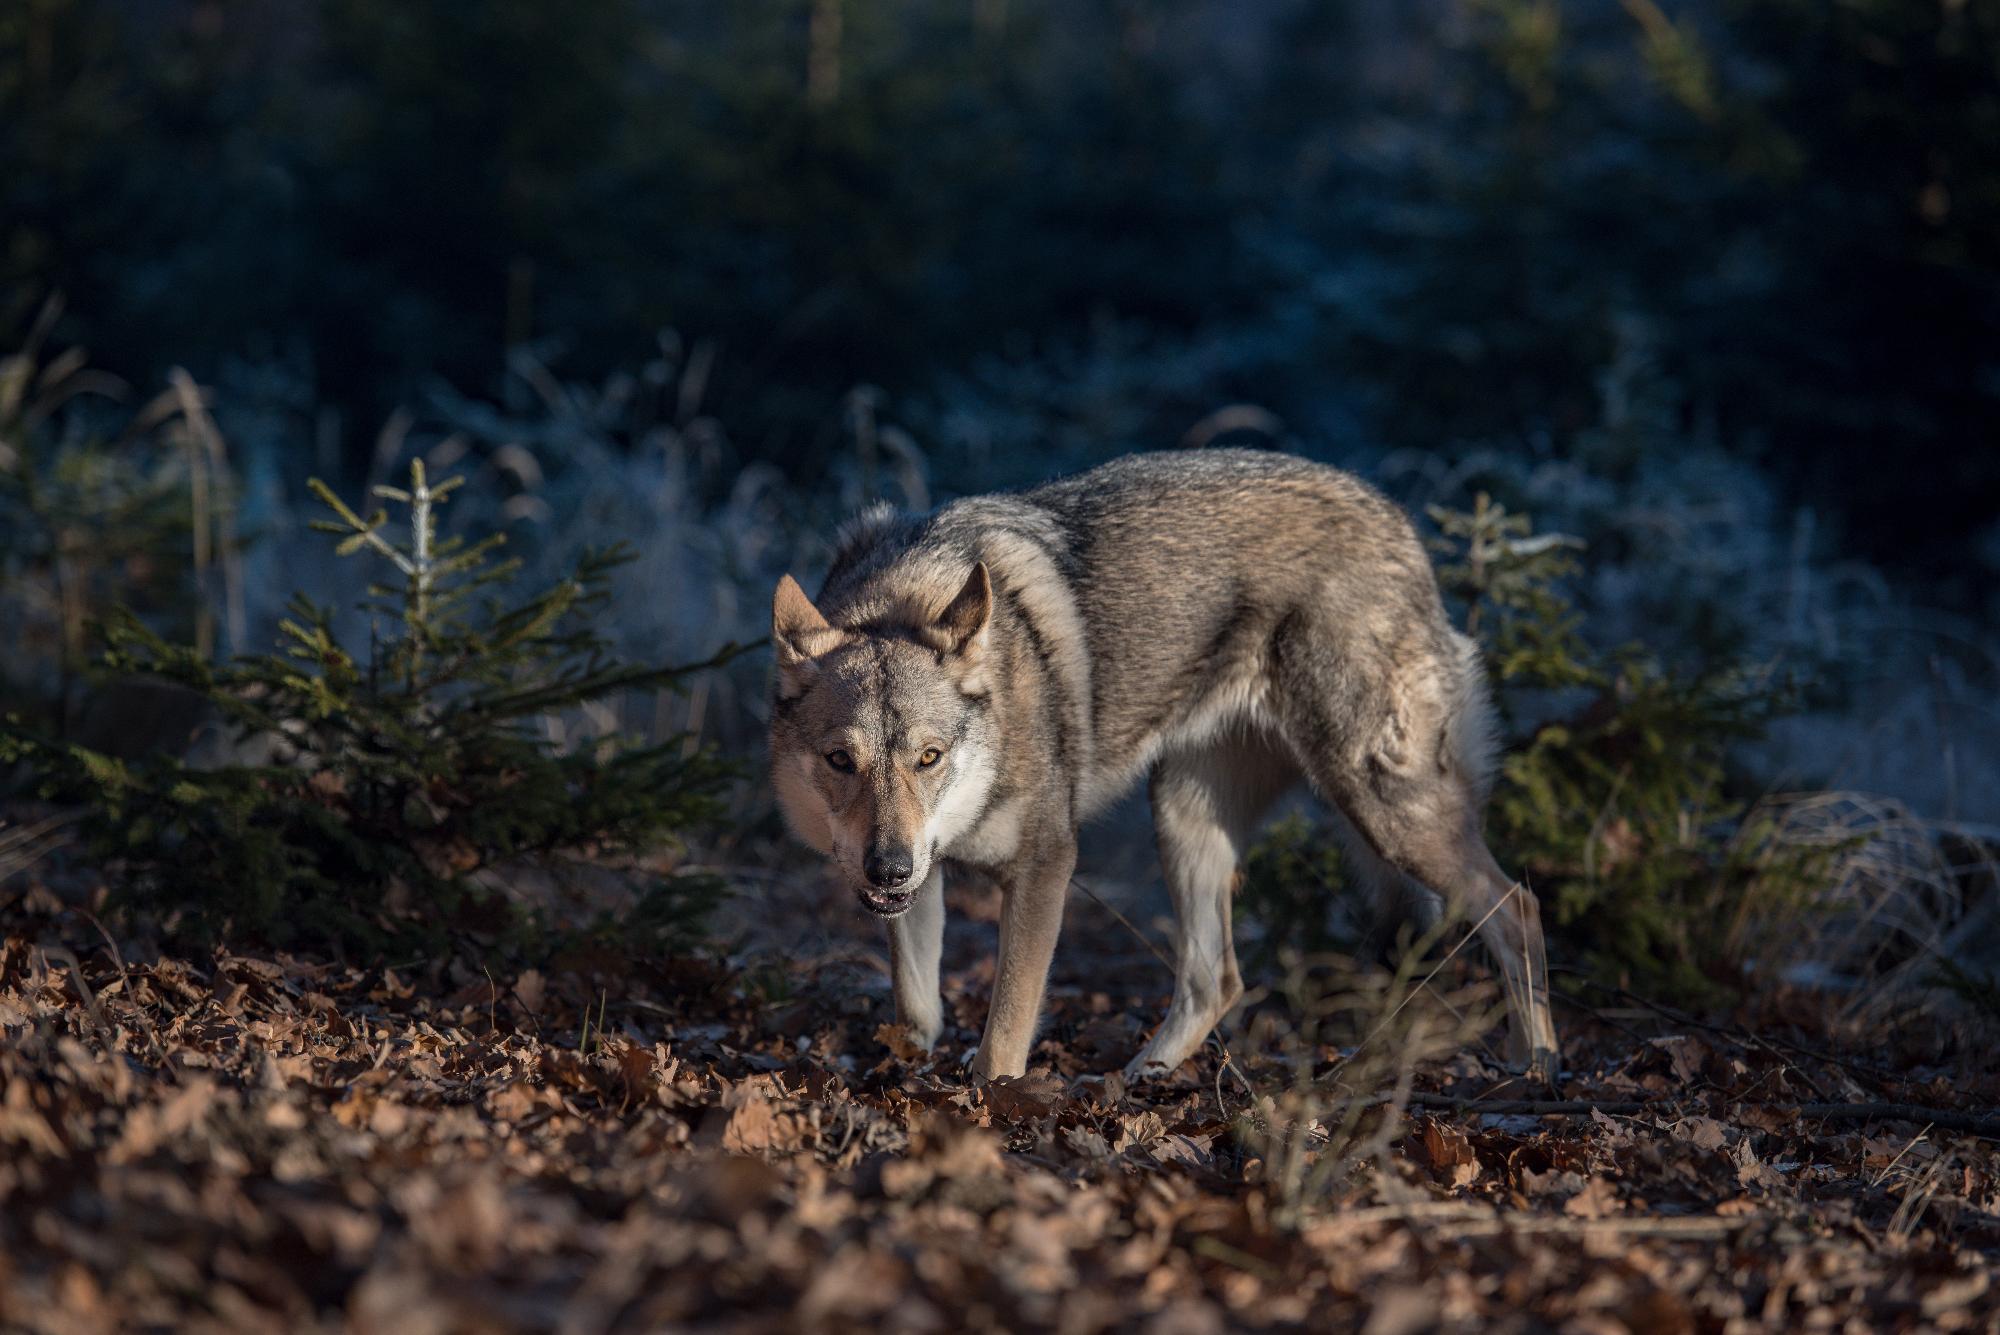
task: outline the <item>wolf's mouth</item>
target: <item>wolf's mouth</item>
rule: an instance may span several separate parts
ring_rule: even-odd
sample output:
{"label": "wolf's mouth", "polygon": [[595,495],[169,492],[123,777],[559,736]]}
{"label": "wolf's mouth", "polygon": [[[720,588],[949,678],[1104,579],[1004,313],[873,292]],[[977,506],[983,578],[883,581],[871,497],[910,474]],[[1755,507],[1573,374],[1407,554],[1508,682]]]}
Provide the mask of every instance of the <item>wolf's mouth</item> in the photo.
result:
{"label": "wolf's mouth", "polygon": [[885,891],[869,888],[857,888],[857,896],[864,908],[879,917],[892,918],[900,915],[910,907],[914,897],[914,890]]}

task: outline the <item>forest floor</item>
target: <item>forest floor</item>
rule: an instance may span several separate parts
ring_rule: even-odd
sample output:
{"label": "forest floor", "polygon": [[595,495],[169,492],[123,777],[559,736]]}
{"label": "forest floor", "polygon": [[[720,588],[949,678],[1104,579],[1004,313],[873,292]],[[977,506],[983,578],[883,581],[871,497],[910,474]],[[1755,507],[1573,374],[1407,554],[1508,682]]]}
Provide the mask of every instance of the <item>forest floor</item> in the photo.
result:
{"label": "forest floor", "polygon": [[[810,925],[811,952],[760,963],[635,965],[605,957],[500,978],[452,960],[363,967],[259,951],[147,957],[45,890],[14,888],[0,911],[0,1324],[78,1334],[132,1327],[284,1331],[973,1330],[1516,1329],[1667,1332],[1737,1329],[1995,1329],[2000,1320],[2000,1073],[1967,1056],[1912,1063],[1893,1041],[1825,1056],[1808,997],[1692,1024],[1640,1003],[1564,1013],[1568,1073],[1556,1091],[1524,1091],[1474,1049],[1414,1070],[1408,1115],[1381,1130],[1365,1160],[1297,1203],[1239,1125],[1281,1071],[1269,1053],[1202,1054],[1173,1083],[1136,1088],[1085,1078],[1121,1064],[1165,1003],[1166,973],[1123,921],[1077,896],[1035,1067],[1026,1079],[978,1087],[960,1073],[990,982],[991,895],[958,890],[946,988],[954,1028],[937,1060],[897,1046],[871,926],[836,898],[762,907]],[[1339,1153],[1340,1113],[1331,1107],[1317,1154]]]}

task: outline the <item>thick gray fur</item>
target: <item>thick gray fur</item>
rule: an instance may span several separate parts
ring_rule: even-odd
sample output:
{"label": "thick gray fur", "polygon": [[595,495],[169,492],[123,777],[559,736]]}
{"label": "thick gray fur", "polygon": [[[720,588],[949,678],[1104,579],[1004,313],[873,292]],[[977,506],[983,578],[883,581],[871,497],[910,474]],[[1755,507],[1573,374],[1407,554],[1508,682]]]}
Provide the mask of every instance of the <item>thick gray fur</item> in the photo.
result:
{"label": "thick gray fur", "polygon": [[[1517,1057],[1547,1073],[1556,1059],[1536,901],[1497,867],[1478,831],[1494,762],[1491,713],[1475,647],[1449,625],[1426,554],[1405,513],[1368,485],[1336,469],[1277,453],[1220,450],[1136,455],[1020,493],[964,499],[920,518],[870,511],[845,534],[817,600],[782,584],[773,618],[780,666],[772,729],[774,783],[793,828],[840,864],[870,909],[889,917],[900,1011],[921,1040],[938,1031],[936,956],[943,918],[936,864],[951,858],[997,868],[1006,892],[994,1002],[975,1070],[1017,1075],[1025,1065],[1081,823],[1149,777],[1162,858],[1181,924],[1174,1003],[1132,1071],[1153,1074],[1179,1066],[1242,994],[1229,932],[1229,898],[1240,859],[1271,802],[1303,778],[1347,823],[1361,871],[1385,897],[1407,876],[1478,927],[1505,980]],[[909,853],[909,886],[886,898],[859,868],[881,868],[884,849]]]}

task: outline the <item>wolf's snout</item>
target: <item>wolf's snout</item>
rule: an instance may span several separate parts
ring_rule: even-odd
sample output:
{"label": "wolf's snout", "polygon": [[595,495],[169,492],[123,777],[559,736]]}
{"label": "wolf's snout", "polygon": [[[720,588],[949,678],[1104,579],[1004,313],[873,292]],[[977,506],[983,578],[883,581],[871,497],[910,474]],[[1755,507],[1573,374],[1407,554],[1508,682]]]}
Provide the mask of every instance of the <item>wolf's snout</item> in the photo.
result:
{"label": "wolf's snout", "polygon": [[908,910],[914,899],[914,853],[912,849],[879,845],[866,850],[861,867],[869,885],[856,889],[860,902],[870,912],[882,918],[893,918]]}
{"label": "wolf's snout", "polygon": [[913,851],[908,848],[875,847],[868,850],[863,859],[863,872],[870,884],[881,889],[898,889],[910,880],[914,869]]}

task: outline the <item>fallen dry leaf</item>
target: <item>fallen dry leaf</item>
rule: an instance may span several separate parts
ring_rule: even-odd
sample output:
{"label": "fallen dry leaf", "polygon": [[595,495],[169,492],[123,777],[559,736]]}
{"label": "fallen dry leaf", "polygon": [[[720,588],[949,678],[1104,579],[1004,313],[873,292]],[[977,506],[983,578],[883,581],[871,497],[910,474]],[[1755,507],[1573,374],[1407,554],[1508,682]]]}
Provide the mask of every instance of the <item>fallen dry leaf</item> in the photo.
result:
{"label": "fallen dry leaf", "polygon": [[1623,1209],[1616,1190],[1608,1179],[1593,1176],[1585,1184],[1582,1190],[1567,1200],[1563,1207],[1565,1214],[1588,1220],[1603,1219]]}
{"label": "fallen dry leaf", "polygon": [[1423,1161],[1437,1180],[1452,1188],[1468,1187],[1480,1177],[1481,1166],[1468,1137],[1461,1131],[1435,1118],[1423,1118],[1418,1128],[1417,1143],[1421,1150]]}
{"label": "fallen dry leaf", "polygon": [[[1893,1118],[1732,1099],[1797,1093],[1796,1062],[1714,1032],[1637,1043],[1619,1027],[1567,1029],[1561,1098],[1489,1115],[1477,1100],[1523,1098],[1469,1058],[1416,1068],[1411,1088],[1434,1099],[1345,1163],[1332,1150],[1344,1104],[1324,1099],[1293,1145],[1247,1138],[1295,1071],[1250,1043],[1198,1055],[1175,1082],[1075,1082],[1128,1045],[1160,979],[1151,956],[1058,957],[1088,984],[1054,989],[1036,1075],[981,1084],[924,1055],[884,1058],[886,989],[852,973],[800,971],[782,1008],[763,1006],[713,961],[618,974],[527,971],[496,987],[483,966],[443,958],[394,971],[250,951],[176,958],[121,939],[122,973],[94,927],[26,899],[0,906],[0,1327],[53,1334],[125,1328],[311,1330],[994,1329],[1099,1331],[1546,1329],[1659,1332],[1737,1329],[1993,1329],[2000,1320],[2000,1155],[1991,1141]],[[1905,1061],[1885,1033],[1852,1066],[1811,1065],[1817,1084],[1894,1104],[1945,1104],[1964,1116],[2000,1104],[2000,1074]],[[973,962],[946,973],[954,1049],[976,1037],[991,976]],[[583,1004],[628,1018],[580,1049]],[[1293,1215],[1286,1192],[1319,1173],[1317,1192]]]}

